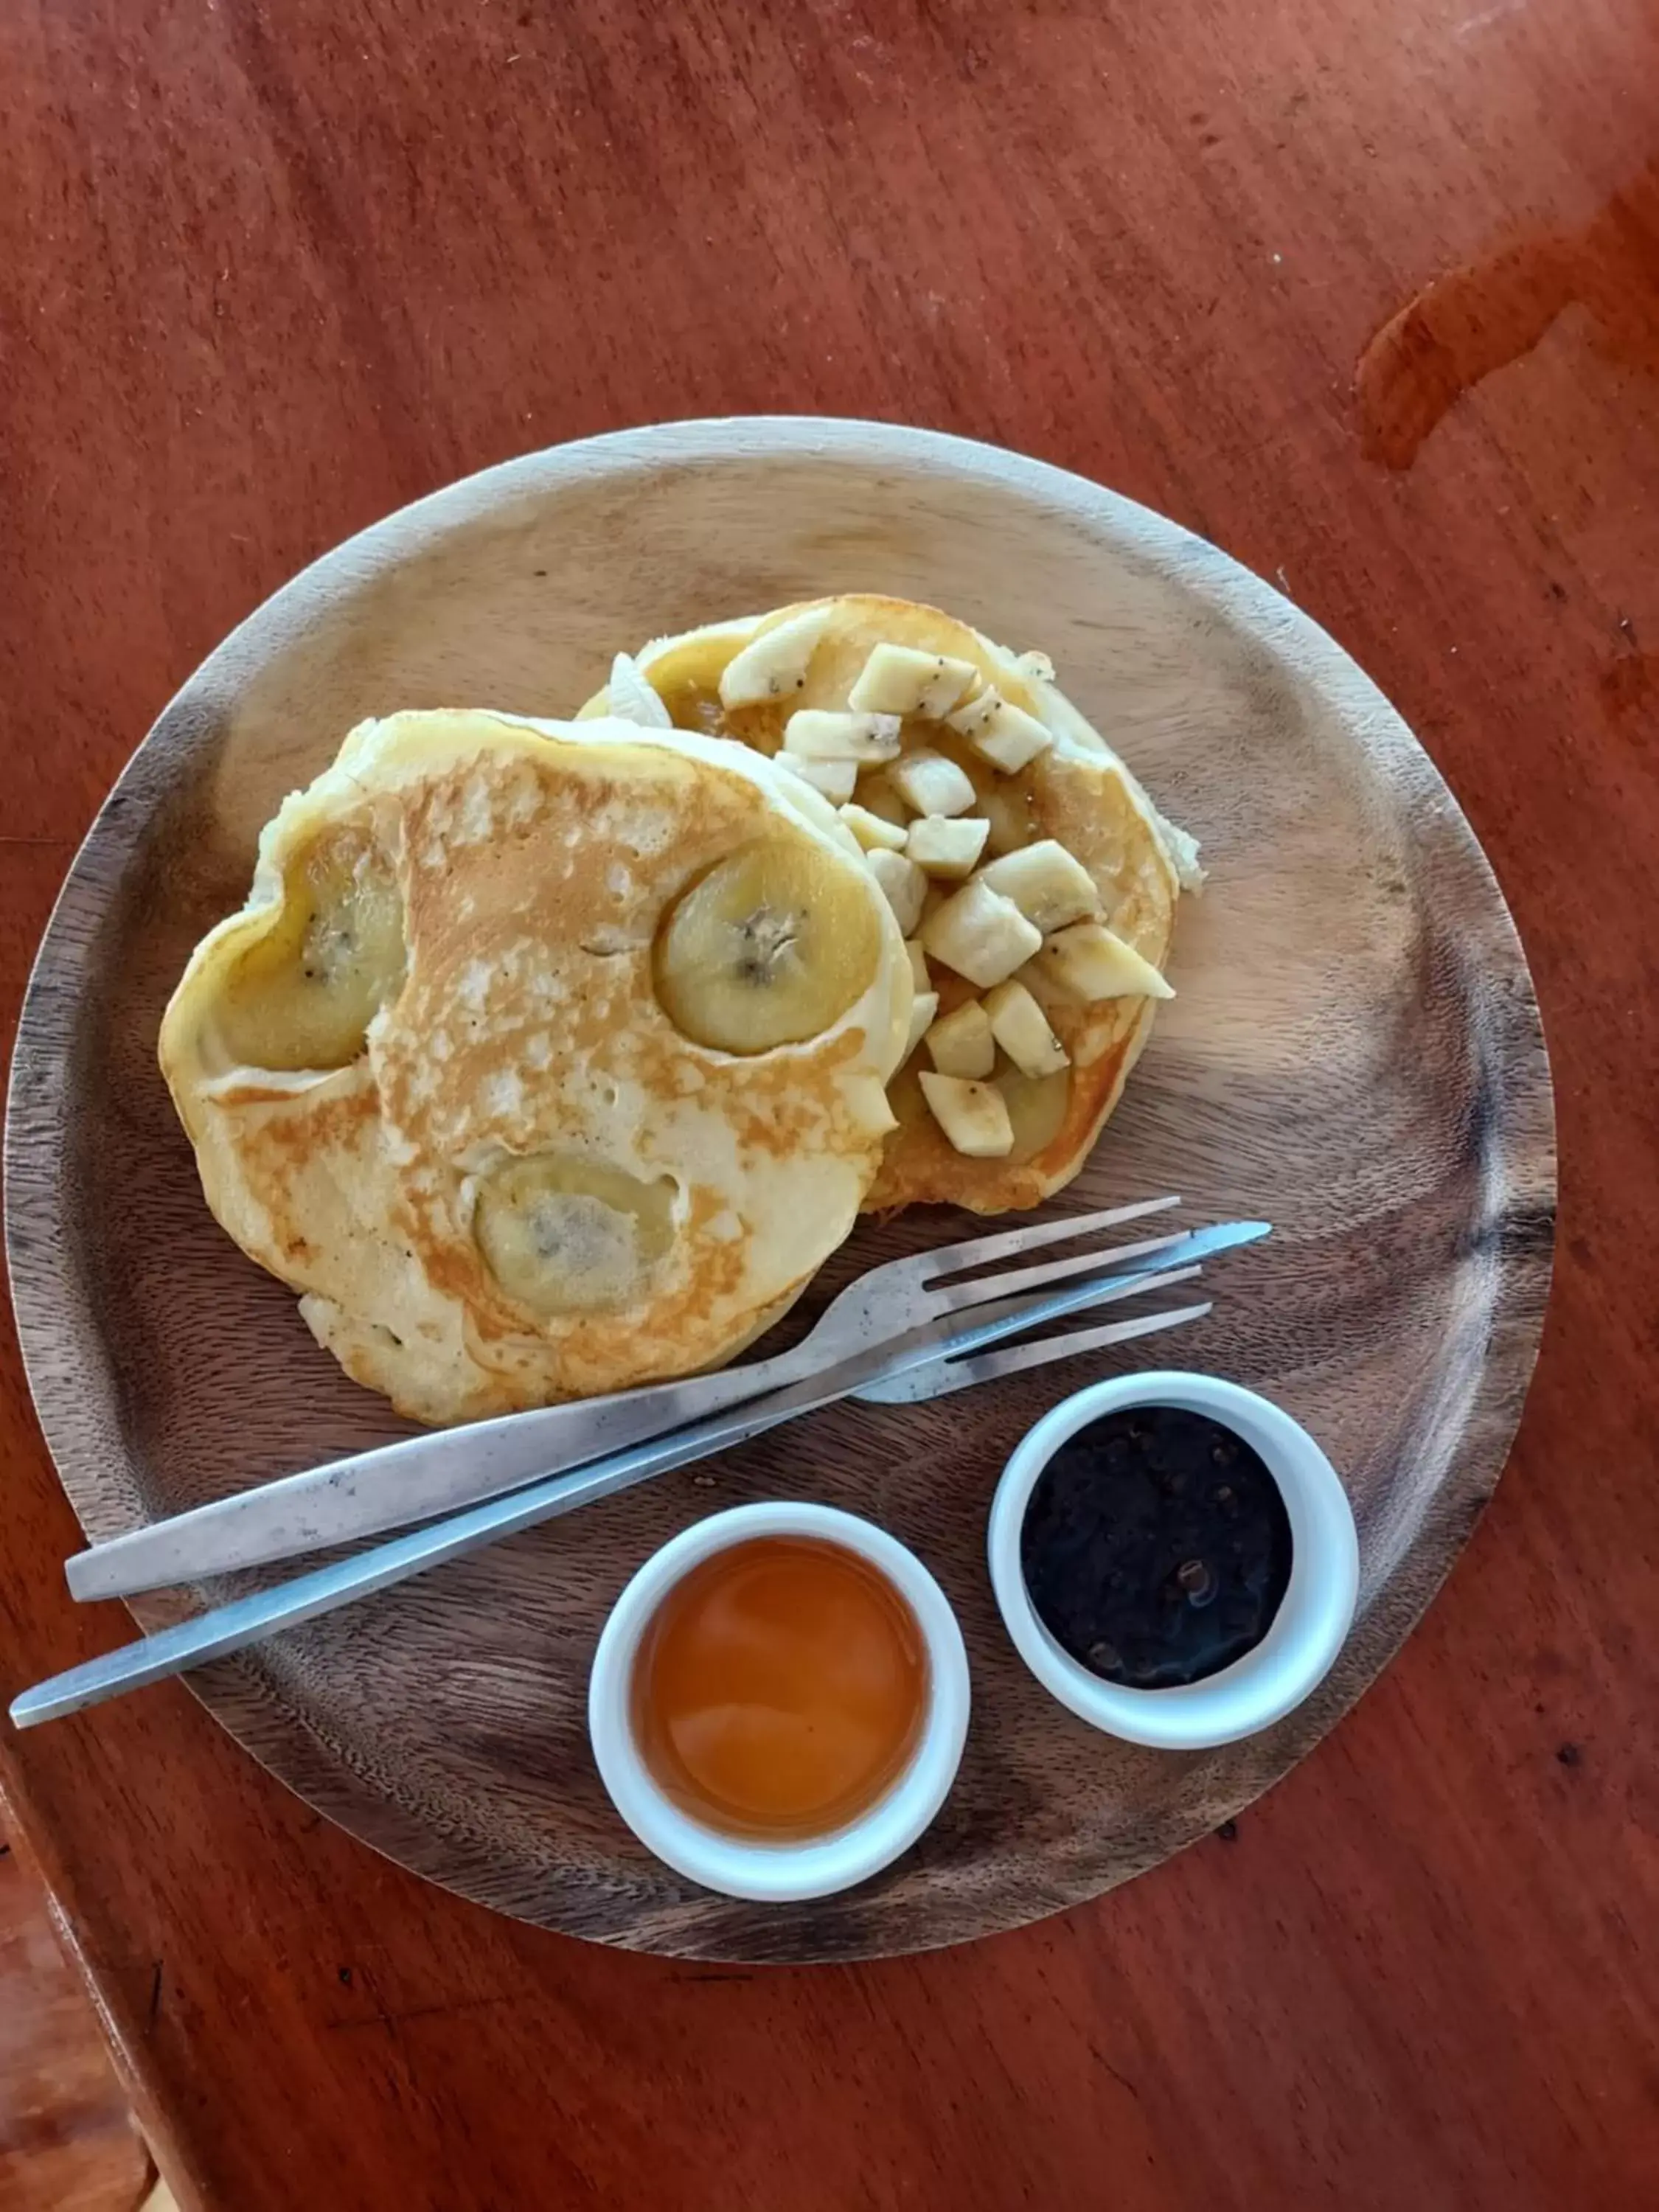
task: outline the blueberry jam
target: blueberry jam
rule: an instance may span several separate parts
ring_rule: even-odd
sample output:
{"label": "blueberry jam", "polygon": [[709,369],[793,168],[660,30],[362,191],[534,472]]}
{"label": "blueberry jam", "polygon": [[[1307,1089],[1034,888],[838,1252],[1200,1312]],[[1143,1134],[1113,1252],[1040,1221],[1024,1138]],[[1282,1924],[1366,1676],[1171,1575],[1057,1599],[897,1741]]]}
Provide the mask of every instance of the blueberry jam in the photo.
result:
{"label": "blueberry jam", "polygon": [[1082,1428],[1059,1448],[1036,1481],[1022,1527],[1020,1561],[1032,1602],[1049,1632],[1067,1653],[1103,1680],[1141,1690],[1182,1686],[1216,1674],[1256,1646],[1270,1628],[1288,1586],[1293,1547],[1289,1517],[1278,1486],[1260,1455],[1234,1431],[1203,1415],[1175,1407],[1146,1406],[1115,1412]]}

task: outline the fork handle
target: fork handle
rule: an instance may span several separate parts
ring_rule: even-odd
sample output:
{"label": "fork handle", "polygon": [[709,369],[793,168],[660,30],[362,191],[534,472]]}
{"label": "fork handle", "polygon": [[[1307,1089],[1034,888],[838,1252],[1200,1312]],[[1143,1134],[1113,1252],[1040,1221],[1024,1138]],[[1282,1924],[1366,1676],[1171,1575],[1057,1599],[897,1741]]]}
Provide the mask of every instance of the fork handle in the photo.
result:
{"label": "fork handle", "polygon": [[[847,1394],[890,1369],[922,1363],[937,1357],[939,1325],[908,1332],[890,1347],[876,1346],[747,1404],[621,1449],[570,1472],[538,1482],[240,1599],[76,1667],[21,1693],[9,1708],[15,1727],[30,1727],[240,1650],[283,1629],[304,1623],[507,1537],[739,1443]],[[1006,1333],[1014,1323],[989,1323],[984,1334]]]}
{"label": "fork handle", "polygon": [[464,1428],[422,1434],[292,1474],[138,1528],[69,1558],[64,1569],[71,1594],[78,1600],[103,1599],[197,1581],[207,1576],[286,1559],[330,1545],[408,1526],[497,1496],[707,1417],[796,1380],[807,1368],[798,1347],[754,1364],[615,1395],[505,1416]]}

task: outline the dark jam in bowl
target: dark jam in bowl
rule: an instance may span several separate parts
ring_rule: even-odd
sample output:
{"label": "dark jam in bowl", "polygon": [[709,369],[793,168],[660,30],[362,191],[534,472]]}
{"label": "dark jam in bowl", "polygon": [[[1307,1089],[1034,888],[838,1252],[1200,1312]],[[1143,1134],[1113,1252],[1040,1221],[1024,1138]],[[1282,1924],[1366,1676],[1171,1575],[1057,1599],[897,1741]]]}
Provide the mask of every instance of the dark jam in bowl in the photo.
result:
{"label": "dark jam in bowl", "polygon": [[1112,1683],[1147,1690],[1187,1686],[1218,1673],[1261,1643],[1279,1610],[1290,1578],[1292,1546],[1289,1519],[1280,1492],[1260,1455],[1234,1431],[1200,1413],[1150,1405],[1116,1411],[1082,1428],[1060,1447],[1037,1479],[1022,1527],[1020,1562],[1035,1610],[1061,1647],[1090,1671]]}

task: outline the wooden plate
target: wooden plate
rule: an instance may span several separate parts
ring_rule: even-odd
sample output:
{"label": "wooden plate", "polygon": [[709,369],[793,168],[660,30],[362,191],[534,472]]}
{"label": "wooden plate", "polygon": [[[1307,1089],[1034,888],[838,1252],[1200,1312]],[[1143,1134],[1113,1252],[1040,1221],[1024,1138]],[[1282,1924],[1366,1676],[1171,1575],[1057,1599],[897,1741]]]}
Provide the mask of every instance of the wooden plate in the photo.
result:
{"label": "wooden plate", "polygon": [[[1153,1351],[1273,1394],[1316,1433],[1351,1487],[1364,1548],[1360,1611],[1341,1662],[1317,1697],[1268,1735],[1206,1756],[1168,1756],[1115,1743],[1075,1723],[1030,1680],[1000,1631],[982,1559],[987,1503],[1007,1451],[1036,1415],[1100,1367],[1080,1361],[921,1409],[837,1408],[727,1458],[501,1546],[191,1678],[221,1723],[312,1804],[405,1865],[498,1909],[578,1935],[678,1955],[782,1960],[903,1952],[1005,1929],[1089,1897],[1163,1859],[1251,1800],[1319,1739],[1401,1644],[1491,1495],[1519,1415],[1547,1293],[1554,1191],[1551,1090],[1532,990],[1510,917],[1479,846],[1429,760],[1376,690],[1312,623],[1213,548],[1097,487],[1036,463],[945,437],[871,424],[789,419],[677,424],[586,441],[498,467],[404,511],[317,563],[227,640],[167,708],[123,776],[70,872],[23,1011],[10,1105],[8,1237],[20,1328],[42,1425],[90,1538],[398,1432],[309,1341],[288,1293],[241,1258],[210,1218],[153,1060],[159,1012],[195,939],[246,895],[258,828],[362,716],[418,705],[569,712],[604,679],[614,648],[801,595],[870,588],[933,600],[1017,648],[1038,645],[1171,815],[1201,836],[1212,880],[1179,921],[1170,1006],[1091,1164],[1063,1202],[1080,1208],[1177,1188],[1192,1219],[1266,1215],[1274,1239],[1212,1270],[1215,1316]],[[601,1794],[583,1727],[587,1659],[607,1607],[647,1552],[712,1507],[769,1494],[820,1498],[874,1516],[921,1553],[959,1608],[974,1670],[975,1718],[957,1788],[921,1846],[860,1893],[770,1911],[697,1893],[637,1847]],[[823,1285],[879,1256],[961,1233],[960,1218],[933,1212],[859,1232]]]}

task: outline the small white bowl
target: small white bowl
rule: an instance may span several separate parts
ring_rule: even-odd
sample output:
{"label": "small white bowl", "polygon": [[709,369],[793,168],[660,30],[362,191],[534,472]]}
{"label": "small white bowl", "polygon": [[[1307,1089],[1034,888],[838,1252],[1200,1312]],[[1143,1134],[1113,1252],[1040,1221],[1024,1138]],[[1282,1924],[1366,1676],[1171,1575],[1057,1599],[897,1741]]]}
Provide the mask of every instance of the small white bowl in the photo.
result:
{"label": "small white bowl", "polygon": [[[589,1683],[589,1734],[600,1776],[619,1814],[640,1840],[672,1868],[712,1891],[763,1902],[801,1901],[847,1889],[876,1874],[906,1850],[933,1821],[955,1779],[965,1739],[970,1698],[967,1658],[957,1619],[935,1579],[910,1551],[874,1524],[817,1504],[754,1504],[712,1515],[672,1540],[644,1563],[619,1596],[599,1640]],[[719,1551],[762,1537],[812,1538],[856,1553],[881,1572],[906,1601],[921,1632],[928,1660],[928,1704],[919,1741],[907,1769],[871,1808],[839,1831],[808,1841],[771,1844],[725,1834],[693,1820],[659,1790],[641,1755],[630,1719],[630,1683],[641,1638],[668,1593],[690,1571]]]}
{"label": "small white bowl", "polygon": [[[1129,1741],[1154,1747],[1189,1750],[1225,1744],[1270,1727],[1306,1698],[1330,1669],[1348,1632],[1358,1597],[1358,1554],[1354,1518],[1339,1477],[1315,1440],[1282,1409],[1241,1386],[1196,1373],[1152,1370],[1088,1387],[1063,1401],[1035,1425],[1012,1453],[994,1495],[987,1536],[991,1578],[1005,1624],[1027,1666],[1056,1699],[1092,1726]],[[1021,1565],[1021,1530],[1033,1489],[1053,1454],[1076,1431],[1107,1413],[1136,1406],[1174,1407],[1205,1415],[1229,1427],[1260,1454],[1284,1497],[1292,1536],[1291,1574],[1280,1607],[1261,1644],[1229,1666],[1189,1686],[1145,1691],[1103,1680],[1066,1652],[1044,1625],[1031,1601]]]}

